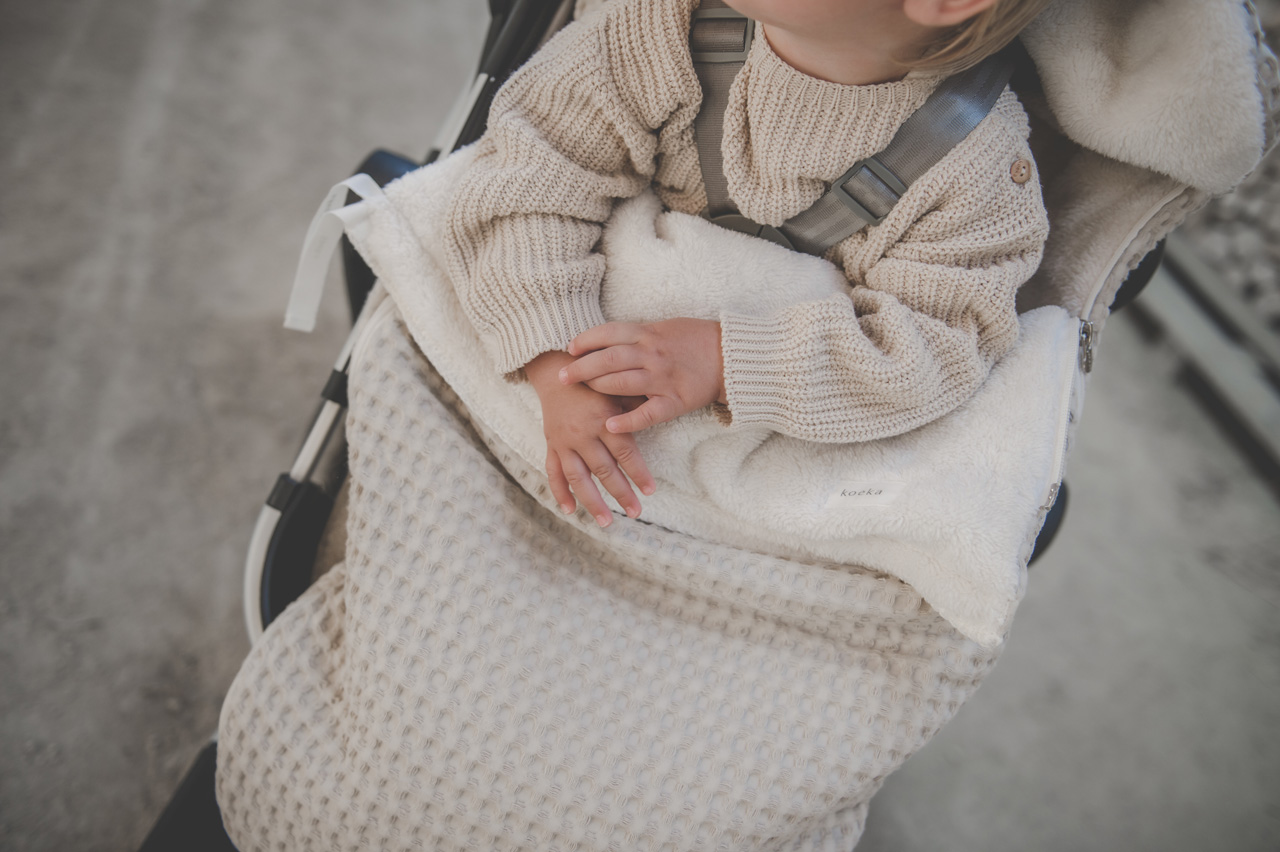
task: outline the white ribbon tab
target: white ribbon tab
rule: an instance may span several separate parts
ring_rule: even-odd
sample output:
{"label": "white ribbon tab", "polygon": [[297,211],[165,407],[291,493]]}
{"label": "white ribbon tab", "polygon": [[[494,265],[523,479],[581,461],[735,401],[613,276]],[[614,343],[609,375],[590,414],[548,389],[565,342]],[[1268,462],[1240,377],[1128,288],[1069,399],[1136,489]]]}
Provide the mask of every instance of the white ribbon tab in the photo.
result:
{"label": "white ribbon tab", "polygon": [[367,174],[358,174],[333,186],[318,209],[309,227],[303,246],[288,305],[284,324],[286,328],[309,332],[315,327],[330,259],[347,227],[361,216],[358,205],[346,207],[347,192],[353,192],[365,200],[383,196],[381,187]]}

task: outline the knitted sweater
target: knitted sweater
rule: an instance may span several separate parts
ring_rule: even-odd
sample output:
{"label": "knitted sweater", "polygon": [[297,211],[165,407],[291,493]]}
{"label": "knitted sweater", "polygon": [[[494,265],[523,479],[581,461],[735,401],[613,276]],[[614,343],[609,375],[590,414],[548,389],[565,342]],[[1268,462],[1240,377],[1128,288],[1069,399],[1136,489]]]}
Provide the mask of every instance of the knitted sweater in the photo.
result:
{"label": "knitted sweater", "polygon": [[[865,441],[900,434],[937,418],[967,399],[1018,335],[1014,293],[1038,266],[1048,228],[1037,175],[1019,183],[1010,171],[1020,161],[1031,162],[1026,114],[1008,90],[975,131],[914,185],[882,223],[844,239],[826,254],[854,285],[851,293],[765,315],[722,314],[721,339],[728,409],[735,424],[761,424],[802,439],[831,442]],[[697,215],[706,204],[692,126],[703,96],[688,53],[688,27],[697,0],[617,0],[595,15],[566,28],[509,81],[496,97],[475,165],[455,193],[446,243],[451,273],[468,314],[504,372],[513,372],[542,352],[566,349],[573,336],[604,322],[598,295],[606,261],[594,249],[615,203],[652,185],[668,208]],[[866,86],[841,85],[813,78],[790,67],[758,36],[731,90],[723,138],[724,167],[731,196],[746,217],[775,227],[809,206],[854,162],[884,149],[904,120],[926,100],[942,77],[915,71],[900,81]]]}

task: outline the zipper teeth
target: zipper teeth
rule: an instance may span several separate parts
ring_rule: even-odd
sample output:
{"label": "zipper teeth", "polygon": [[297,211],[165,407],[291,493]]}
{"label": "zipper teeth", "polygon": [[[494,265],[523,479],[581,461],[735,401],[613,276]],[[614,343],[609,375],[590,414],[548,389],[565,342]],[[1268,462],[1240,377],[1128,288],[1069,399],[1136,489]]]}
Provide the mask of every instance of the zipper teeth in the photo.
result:
{"label": "zipper teeth", "polygon": [[[1055,455],[1050,477],[1049,493],[1058,486],[1063,477],[1070,426],[1072,401],[1074,400],[1080,373],[1079,365],[1080,349],[1077,335],[1077,344],[1069,348],[1065,347],[1071,359],[1066,366],[1070,372],[1071,380],[1065,384],[1064,394],[1059,399],[1058,435],[1056,443]],[[1076,331],[1078,336],[1083,326],[1083,321]],[[1048,503],[1049,496],[1045,497]]]}
{"label": "zipper teeth", "polygon": [[1112,257],[1106,267],[1106,273],[1097,281],[1085,302],[1080,317],[1084,320],[1089,320],[1096,306],[1097,300],[1116,267],[1142,231],[1160,211],[1185,193],[1187,187],[1182,187],[1169,193],[1157,204],[1150,208],[1148,214],[1131,230]]}
{"label": "zipper teeth", "polygon": [[1143,229],[1164,209],[1184,194],[1187,188],[1183,187],[1167,193],[1129,233],[1106,266],[1107,272],[1099,278],[1086,299],[1079,317],[1076,346],[1072,348],[1071,380],[1067,384],[1064,399],[1060,399],[1060,410],[1063,414],[1059,421],[1059,438],[1051,476],[1049,489],[1046,493],[1046,504],[1062,481],[1068,440],[1070,430],[1071,408],[1082,373],[1084,359],[1091,356],[1096,337],[1096,327],[1090,319],[1103,290],[1113,271]]}

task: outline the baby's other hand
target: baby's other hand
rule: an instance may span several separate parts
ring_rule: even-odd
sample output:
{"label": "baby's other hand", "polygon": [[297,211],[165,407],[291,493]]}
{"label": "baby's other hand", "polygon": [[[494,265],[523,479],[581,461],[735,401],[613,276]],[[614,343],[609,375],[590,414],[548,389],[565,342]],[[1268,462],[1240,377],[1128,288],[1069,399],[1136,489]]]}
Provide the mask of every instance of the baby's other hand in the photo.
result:
{"label": "baby's other hand", "polygon": [[574,495],[602,527],[609,525],[613,516],[595,484],[596,479],[614,497],[629,517],[639,517],[641,505],[631,486],[632,481],[644,494],[652,494],[656,487],[632,435],[614,433],[605,428],[606,421],[642,403],[642,399],[627,399],[598,392],[583,384],[565,384],[558,379],[561,368],[574,359],[564,352],[548,352],[534,359],[524,368],[541,401],[547,448],[546,468],[552,493],[563,511],[570,514],[575,507]]}
{"label": "baby's other hand", "polygon": [[648,399],[636,409],[610,417],[605,428],[614,433],[636,432],[725,399],[719,322],[687,318],[677,318],[648,324],[610,323],[587,330],[572,341],[568,353],[581,357],[559,370],[560,381],[570,385],[580,382],[599,392],[619,396],[644,396]]}

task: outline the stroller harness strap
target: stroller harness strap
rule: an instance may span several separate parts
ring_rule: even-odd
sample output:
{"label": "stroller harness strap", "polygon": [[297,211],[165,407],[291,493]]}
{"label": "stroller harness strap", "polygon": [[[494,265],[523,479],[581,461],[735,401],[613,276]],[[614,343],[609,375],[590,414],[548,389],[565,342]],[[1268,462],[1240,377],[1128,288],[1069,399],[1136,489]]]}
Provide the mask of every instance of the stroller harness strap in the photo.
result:
{"label": "stroller harness strap", "polygon": [[723,0],[703,0],[691,18],[689,42],[692,62],[704,95],[693,127],[707,199],[705,218],[728,229],[747,233],[816,256],[867,225],[879,225],[909,188],[974,130],[993,107],[1011,78],[1014,65],[1006,50],[941,82],[925,103],[903,123],[887,148],[854,164],[812,205],[777,227],[759,224],[741,214],[730,197],[723,165],[722,145],[725,113],[734,79],[744,65],[755,36],[755,22],[726,6]]}

